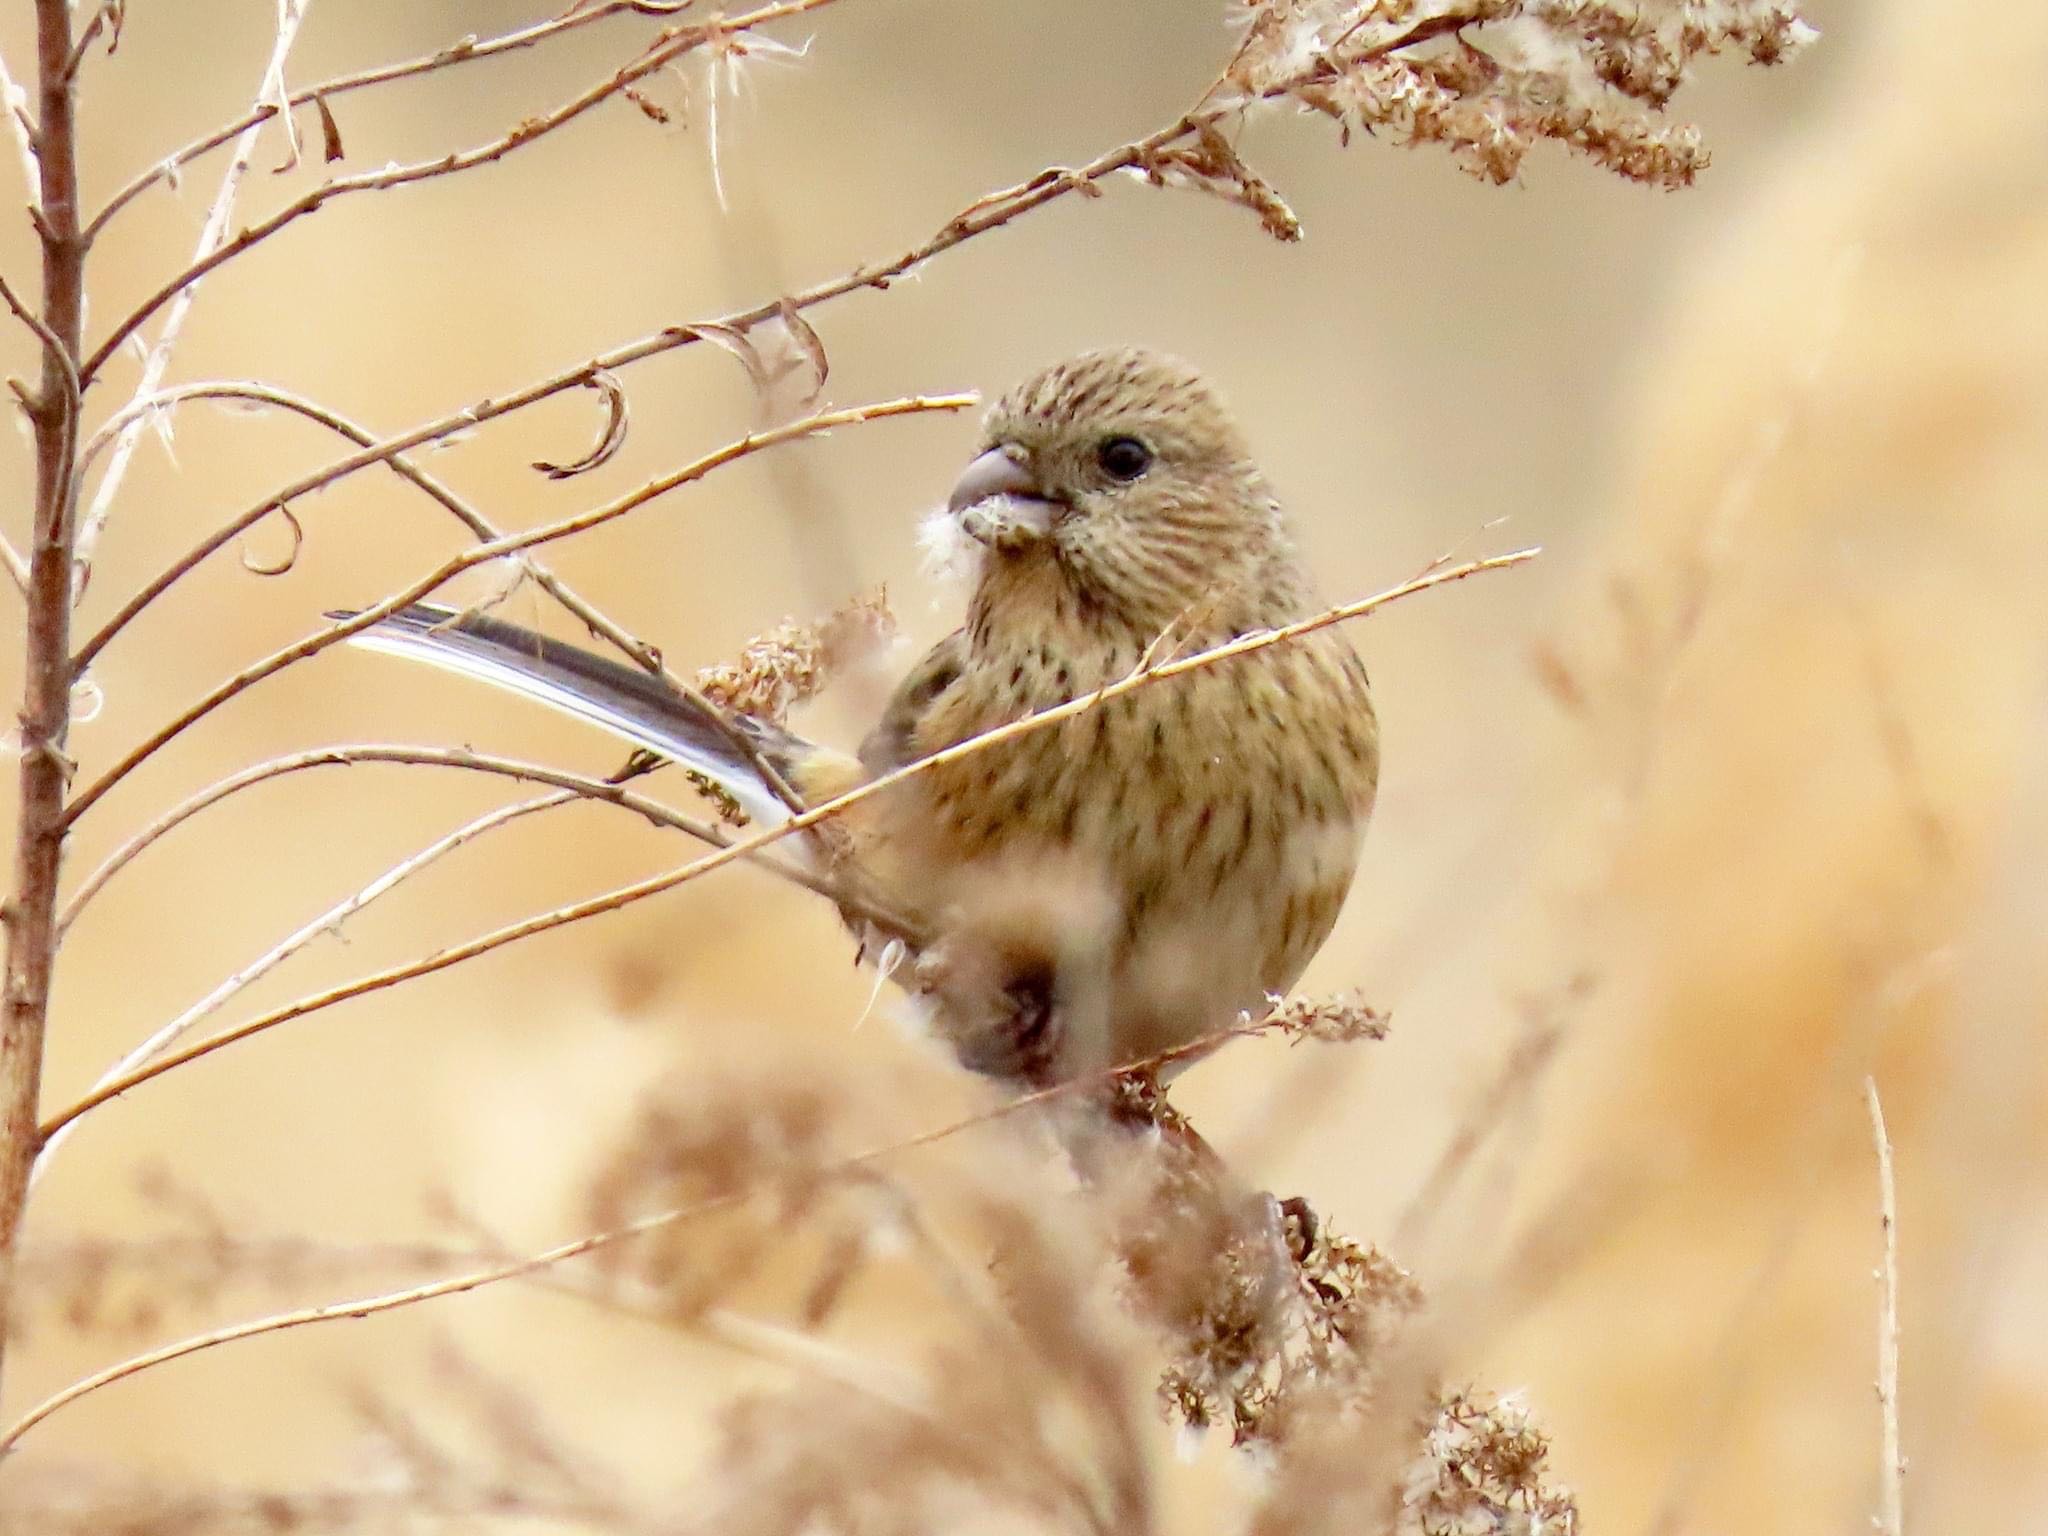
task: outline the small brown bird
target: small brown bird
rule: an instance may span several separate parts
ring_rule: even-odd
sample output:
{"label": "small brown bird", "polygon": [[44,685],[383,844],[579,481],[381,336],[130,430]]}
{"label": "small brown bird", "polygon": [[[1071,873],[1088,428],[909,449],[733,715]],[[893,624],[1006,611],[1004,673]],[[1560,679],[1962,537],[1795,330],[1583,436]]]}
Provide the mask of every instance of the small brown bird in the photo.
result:
{"label": "small brown bird", "polygon": [[[1335,628],[1129,691],[1076,716],[913,777],[849,808],[835,846],[867,889],[938,937],[912,968],[913,988],[931,997],[936,1026],[970,1068],[1039,1085],[1151,1056],[1201,1038],[1290,987],[1328,935],[1351,882],[1376,788],[1379,743],[1363,665]],[[814,804],[902,765],[1129,675],[1162,640],[1182,653],[1303,618],[1318,610],[1275,499],[1217,393],[1185,363],[1139,349],[1088,353],[1043,370],[991,410],[980,451],[955,485],[946,515],[971,542],[978,567],[965,625],[936,645],[906,676],[856,757],[820,747],[766,722],[712,720],[649,675],[492,619],[415,607],[364,633],[360,641],[470,673],[546,701],[718,780],[756,820],[773,825],[791,814],[732,736],[738,725],[804,801]]]}

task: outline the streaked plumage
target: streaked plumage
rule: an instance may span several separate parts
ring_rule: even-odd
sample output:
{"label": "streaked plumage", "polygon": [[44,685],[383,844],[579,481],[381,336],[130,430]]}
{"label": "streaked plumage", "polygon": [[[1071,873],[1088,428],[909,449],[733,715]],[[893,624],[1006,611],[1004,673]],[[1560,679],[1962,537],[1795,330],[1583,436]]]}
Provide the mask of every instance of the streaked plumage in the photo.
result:
{"label": "streaked plumage", "polygon": [[[912,778],[848,812],[847,855],[882,898],[942,936],[914,969],[940,1028],[970,1067],[1039,1084],[1149,1055],[1205,1035],[1292,985],[1328,934],[1352,879],[1377,780],[1377,730],[1362,666],[1334,628],[1136,690],[1071,719]],[[966,622],[911,669],[855,760],[767,727],[755,739],[811,801],[1127,675],[1169,629],[1173,649],[1188,652],[1316,611],[1278,505],[1216,393],[1184,363],[1129,348],[1083,355],[1044,371],[998,402],[948,513],[981,548]],[[640,674],[492,621],[455,621],[428,609],[368,633],[371,640],[529,692],[720,780],[759,818],[787,815],[717,726]]]}

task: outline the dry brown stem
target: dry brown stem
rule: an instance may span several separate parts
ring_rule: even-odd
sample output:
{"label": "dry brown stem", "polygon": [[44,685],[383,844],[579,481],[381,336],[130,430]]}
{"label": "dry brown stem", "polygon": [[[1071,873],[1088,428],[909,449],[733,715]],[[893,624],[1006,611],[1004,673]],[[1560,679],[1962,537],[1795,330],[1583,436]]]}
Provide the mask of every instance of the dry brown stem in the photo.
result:
{"label": "dry brown stem", "polygon": [[[143,425],[139,418],[124,426],[113,443],[113,456],[80,520],[73,540],[74,601],[83,596],[90,577],[94,550],[107,522]],[[203,222],[194,259],[202,259],[218,249],[225,239],[239,190],[254,157],[261,129],[260,123],[250,125],[237,139],[233,153]],[[170,300],[154,343],[147,347],[134,397],[145,398],[157,389],[198,291],[197,283],[182,286]],[[258,103],[266,92],[282,93],[285,65],[312,1],[279,4],[272,46],[257,93]],[[282,119],[295,159],[297,146],[289,114]],[[89,248],[92,237],[89,231],[82,236]],[[95,29],[103,12],[94,12]],[[81,39],[78,52],[82,53],[88,39]]]}
{"label": "dry brown stem", "polygon": [[[81,884],[60,915],[60,930],[67,928],[109,879],[162,837],[202,811],[246,789],[277,778],[314,768],[380,763],[451,767],[532,782],[551,784],[572,791],[575,797],[611,804],[636,812],[655,824],[686,832],[717,847],[729,841],[717,829],[613,783],[540,765],[478,753],[465,748],[438,748],[405,744],[349,743],[313,749],[254,764],[207,786],[166,812],[114,850]],[[787,878],[800,879],[800,873],[792,867],[779,869]]]}
{"label": "dry brown stem", "polygon": [[[0,1456],[13,1448],[21,1436],[59,1410],[96,1390],[171,1361],[244,1339],[346,1318],[361,1318],[519,1278],[736,1205],[754,1191],[737,1183],[696,1201],[632,1220],[523,1256],[429,1283],[322,1306],[296,1309],[205,1332],[128,1358],[83,1378],[36,1405],[0,1436]],[[1246,1020],[1169,1051],[1023,1094],[918,1134],[807,1171],[814,1182],[859,1176],[879,1162],[1069,1097],[1092,1097],[1124,1079],[1149,1079],[1176,1063],[1203,1055],[1228,1041],[1295,1027],[1305,1010],[1278,1006],[1265,1020]],[[48,1130],[66,1123],[112,1093],[97,1096],[67,1110]]]}
{"label": "dry brown stem", "polygon": [[[467,822],[404,859],[323,912],[210,990],[207,994],[121,1056],[94,1082],[101,1087],[155,1058],[242,991],[322,936],[339,935],[352,917],[442,857],[515,820],[585,798],[573,788],[503,806]],[[46,1176],[58,1148],[78,1126],[76,1119],[43,1140],[31,1178],[31,1190]],[[293,767],[318,766],[301,758]]]}
{"label": "dry brown stem", "polygon": [[[81,473],[101,451],[124,434],[130,421],[155,410],[168,410],[190,400],[237,400],[278,408],[307,419],[366,449],[378,441],[365,427],[307,397],[265,384],[242,381],[207,381],[177,387],[135,399],[89,439],[80,454]],[[520,555],[521,575],[545,591],[588,628],[682,696],[701,705],[712,718],[724,718],[692,684],[665,666],[658,650],[620,626],[530,554]],[[392,453],[381,462],[456,518],[476,538],[486,542],[505,538],[505,532],[443,482],[402,453]],[[760,752],[753,738],[735,729],[728,740],[761,771],[762,777],[795,809],[796,797]],[[287,501],[281,498],[262,507],[257,519],[239,518],[235,524],[245,530],[273,510],[290,517]],[[606,388],[607,398],[623,402],[624,397],[615,382]],[[216,538],[203,547],[210,551],[224,542]],[[593,378],[611,379],[601,369]],[[622,424],[622,413],[611,418]]]}
{"label": "dry brown stem", "polygon": [[524,120],[499,137],[481,145],[425,161],[330,180],[194,260],[118,321],[79,368],[81,383],[90,383],[104,364],[137,328],[192,284],[330,202],[355,193],[386,190],[459,173],[496,162],[569,123],[687,53],[711,42],[832,4],[835,0],[783,0],[731,18],[714,17],[702,23],[665,28],[660,39],[637,59],[601,79],[555,109]]}
{"label": "dry brown stem", "polygon": [[[894,785],[1002,742],[1086,712],[1122,694],[1294,639],[1336,623],[1365,616],[1393,601],[1485,572],[1513,567],[1534,559],[1539,550],[1532,548],[1438,569],[1355,603],[1340,605],[1281,629],[1251,633],[1220,647],[1135,671],[1119,681],[1056,707],[1027,716],[919,760],[682,867],[511,924],[464,943],[299,1000],[131,1072],[61,1110],[42,1125],[47,1136],[94,1107],[149,1080],[227,1046],[324,1008],[440,971],[543,932],[608,913],[686,883],[820,823]],[[365,612],[381,615],[417,599],[409,592]],[[350,633],[364,626],[359,618],[342,627]],[[1189,1058],[1192,1050],[1171,1053],[1172,1060]]]}
{"label": "dry brown stem", "polygon": [[[504,396],[489,397],[465,409],[374,444],[298,479],[246,509],[169,566],[135,595],[80,647],[74,662],[80,674],[121,630],[181,577],[278,507],[335,483],[358,470],[514,412],[639,361],[704,340],[741,342],[753,328],[775,320],[788,324],[807,309],[865,288],[886,289],[896,280],[948,250],[1075,191],[1097,192],[1098,184],[1118,171],[1134,171],[1163,186],[1177,164],[1180,180],[1187,181],[1193,166],[1160,158],[1171,146],[1199,139],[1230,114],[1231,108],[1205,106],[1225,84],[1222,78],[1206,90],[1196,110],[1142,138],[1123,144],[1078,168],[1048,167],[1025,181],[978,198],[926,240],[885,261],[871,263],[825,283],[711,321],[673,327],[613,349]],[[1393,38],[1366,51],[1376,58],[1427,36]],[[747,18],[736,18],[726,26],[736,32]]]}
{"label": "dry brown stem", "polygon": [[72,799],[62,821],[67,827],[152,754],[233,697],[288,666],[327,649],[431,593],[466,570],[591,530],[731,463],[775,446],[849,425],[935,411],[958,411],[977,403],[974,395],[916,396],[820,413],[781,426],[751,433],[604,505],[521,532],[488,539],[448,559],[433,571],[360,612],[250,665],[219,685],[124,756]]}
{"label": "dry brown stem", "polygon": [[1904,1536],[1903,1500],[1905,1465],[1899,1415],[1900,1342],[1896,1193],[1894,1181],[1892,1149],[1875,1080],[1866,1077],[1864,1087],[1878,1169],[1883,1252],[1877,1342],[1878,1364],[1877,1396],[1882,1422],[1882,1457],[1880,1465],[1880,1512],[1875,1523],[1882,1536]]}
{"label": "dry brown stem", "polygon": [[[1276,631],[1179,658],[1164,635],[1135,671],[1093,694],[1004,726],[827,803],[804,809],[757,757],[796,813],[787,825],[739,838],[614,783],[468,751],[373,744],[318,749],[258,764],[202,789],[117,847],[59,911],[61,851],[72,822],[163,747],[262,680],[363,630],[466,570],[506,559],[599,635],[680,692],[779,714],[830,662],[831,637],[802,628],[774,635],[700,689],[533,558],[542,545],[581,534],[744,456],[838,426],[972,403],[969,397],[915,397],[841,410],[815,409],[829,365],[805,311],[856,291],[883,290],[942,253],[1073,193],[1096,198],[1117,172],[1237,203],[1282,241],[1301,231],[1284,198],[1246,162],[1239,128],[1261,108],[1294,106],[1366,132],[1446,145],[1475,173],[1505,181],[1537,140],[1560,142],[1625,176],[1680,186],[1705,162],[1694,138],[1657,117],[1694,56],[1730,47],[1767,63],[1799,47],[1808,32],[1788,3],[1722,0],[1698,26],[1667,25],[1697,9],[1659,0],[1464,0],[1426,15],[1410,0],[1248,0],[1244,33],[1228,65],[1180,118],[1073,167],[1056,166],[981,198],[898,254],[709,322],[668,327],[387,438],[316,402],[261,382],[160,387],[169,349],[198,283],[336,200],[455,176],[502,160],[618,98],[662,119],[638,84],[693,51],[738,57],[750,32],[831,5],[834,0],[779,0],[730,18],[684,0],[580,0],[554,18],[288,93],[282,68],[306,0],[281,4],[265,79],[250,110],[136,175],[81,227],[74,86],[92,51],[119,42],[124,4],[37,0],[35,111],[11,115],[42,253],[41,296],[32,303],[0,280],[0,297],[42,347],[40,385],[14,385],[32,429],[36,478],[30,543],[0,556],[26,603],[19,801],[0,1034],[0,1324],[18,1314],[13,1258],[35,1161],[87,1111],[152,1078],[286,1022],[668,890],[741,858],[759,858],[889,930],[891,918],[773,846],[908,778],[1148,687],[1371,612],[1396,598],[1530,559],[1533,549],[1452,565],[1446,555],[1412,581]],[[375,762],[456,768],[549,785],[552,792],[492,811],[416,852],[266,951],[139,1044],[85,1097],[36,1124],[56,951],[68,926],[110,878],[175,828],[243,789],[315,767]],[[1274,1441],[1310,1407],[1374,1408],[1369,1444],[1303,1448],[1259,1529],[1291,1510],[1385,1514],[1389,1479],[1413,1453],[1413,1421],[1436,1405],[1427,1478],[1407,1484],[1400,1530],[1492,1518],[1503,1503],[1570,1520],[1536,1483],[1542,1441],[1506,1406],[1438,1396],[1424,1359],[1379,1361],[1380,1303],[1406,1294],[1397,1268],[1302,1221],[1295,1252],[1237,1205],[1204,1226],[1231,1262],[1150,1303],[1181,1332],[1184,1398]],[[754,1327],[724,1332],[812,1372],[854,1423],[933,1475],[984,1477],[1022,1512],[1079,1529],[1142,1533],[1157,1521],[1124,1343],[1087,1314],[1085,1288],[1101,1257],[982,1179],[980,1218],[1003,1235],[1000,1285],[909,1216],[918,1250],[951,1300],[993,1322],[977,1342],[1031,1411],[985,1417],[993,1434],[962,1432],[991,1399],[972,1371],[948,1370],[928,1409],[883,1400],[860,1370]],[[290,570],[305,536],[294,502],[380,462],[461,524],[474,543],[375,604],[229,676],[73,794],[65,744],[87,668],[159,595],[274,513],[292,530],[291,553],[252,570]],[[179,1043],[245,987],[431,861],[509,819],[594,798],[713,845],[691,863],[294,1001],[197,1043]],[[703,341],[727,348],[763,380],[802,371],[813,386],[804,419],[762,428],[606,504],[516,535],[503,530],[407,455],[576,388],[600,392],[606,415],[595,449],[541,470],[566,479],[610,459],[628,430],[628,400],[614,370]],[[152,415],[201,398],[256,401],[323,425],[352,450],[248,506],[157,572],[79,646],[70,615],[128,452]],[[234,196],[260,134],[274,121],[300,165],[296,111],[313,108],[325,162],[347,158],[336,101],[364,89],[518,51],[626,15],[656,19],[625,63],[483,143],[414,162],[324,180],[232,234]],[[760,1193],[757,1182],[439,1281],[219,1328],[116,1363],[34,1406],[0,1441],[2,1451],[58,1409],[109,1384],[224,1343],[344,1317],[363,1317],[534,1273]],[[143,193],[225,145],[236,144],[191,260],[155,278],[88,353],[83,341],[86,256],[98,235]],[[831,1455],[846,1434],[785,1433],[771,1402],[732,1443],[733,1458],[764,1488],[815,1451],[806,1493],[818,1512],[839,1507],[816,1469],[860,1483],[863,1469]],[[1151,1073],[1247,1033],[1327,1040],[1375,1037],[1382,1018],[1356,1001],[1289,1005],[1142,1064]],[[808,1169],[807,1178],[850,1186],[879,1159],[1112,1080],[1107,1074],[1039,1092],[901,1142]],[[1896,1284],[1889,1155],[1873,1092],[1887,1219],[1885,1403],[1889,1531],[1897,1536]],[[1236,1199],[1222,1165],[1160,1101],[1151,1110],[1190,1206]],[[146,327],[157,334],[134,397],[81,444],[85,390]],[[550,1508],[626,1521],[563,1466]],[[440,1454],[399,1404],[381,1414],[390,1439],[424,1465]],[[1087,1456],[1070,1464],[1044,1426],[1055,1406],[1084,1428]],[[807,1326],[831,1313],[845,1279],[824,1275],[804,1303]],[[548,1442],[501,1413],[504,1443],[544,1461]],[[774,1514],[734,1508],[734,1532],[779,1531]],[[774,326],[793,357],[767,363],[758,334]],[[1564,48],[1566,64],[1514,46],[1532,35]],[[1177,1238],[1161,1230],[1149,1250],[1157,1272]],[[83,521],[77,510],[94,467],[101,475]],[[1454,1146],[1446,1179],[1471,1152]]]}
{"label": "dry brown stem", "polygon": [[35,444],[35,497],[29,567],[15,879],[4,912],[7,940],[4,997],[0,997],[0,1320],[11,1313],[13,1259],[39,1136],[36,1125],[44,1043],[57,948],[56,907],[65,829],[65,799],[73,766],[66,754],[74,674],[68,657],[73,507],[70,473],[76,446],[84,288],[84,244],[79,234],[72,18],[68,0],[36,0],[38,113],[32,141],[38,169],[38,229],[42,240],[43,292],[35,329],[43,340],[42,385],[25,400]]}
{"label": "dry brown stem", "polygon": [[[468,37],[432,54],[335,77],[290,94],[285,103],[291,109],[310,104],[318,105],[368,87],[440,71],[538,45],[557,35],[620,15],[662,16],[682,12],[691,0],[662,5],[658,0],[605,0],[599,4],[574,7],[559,16],[483,40]],[[280,107],[274,102],[261,102],[245,114],[173,152],[122,187],[85,226],[84,235],[89,244],[130,201],[159,183],[175,182],[184,167],[279,115]]]}
{"label": "dry brown stem", "polygon": [[[730,846],[723,831],[621,787],[616,783],[471,751],[376,744],[351,744],[321,749],[259,764],[204,789],[128,841],[97,868],[63,913],[59,933],[106,880],[175,826],[242,789],[309,768],[376,763],[448,767],[557,786],[561,792],[501,807],[469,822],[400,861],[353,894],[320,913],[127,1052],[95,1082],[92,1093],[113,1092],[247,987],[320,936],[336,932],[354,915],[442,856],[515,819],[586,799],[633,811],[658,826],[684,832],[715,847]],[[924,937],[906,920],[832,874],[779,858],[771,849],[759,859],[780,876],[827,898],[880,931],[920,943]],[[32,1180],[41,1179],[54,1152],[79,1123],[75,1116],[52,1128],[42,1142]]]}

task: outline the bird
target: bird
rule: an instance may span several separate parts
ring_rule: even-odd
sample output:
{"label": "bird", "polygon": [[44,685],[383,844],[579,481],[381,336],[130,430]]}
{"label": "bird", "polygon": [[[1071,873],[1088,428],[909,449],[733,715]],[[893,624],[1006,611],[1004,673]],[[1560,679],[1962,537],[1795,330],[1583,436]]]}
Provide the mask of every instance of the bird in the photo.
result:
{"label": "bird", "polygon": [[[1379,780],[1379,733],[1365,666],[1334,625],[1122,692],[1045,728],[1024,732],[889,784],[846,808],[810,854],[843,869],[923,936],[906,983],[966,1068],[1033,1089],[1187,1051],[1288,991],[1329,935],[1354,879]],[[356,642],[475,676],[596,724],[707,779],[762,826],[994,729],[1125,679],[1169,648],[1186,655],[1322,612],[1281,506],[1218,390],[1189,363],[1140,347],[1086,352],[1044,368],[998,398],[937,522],[969,555],[971,586],[963,623],[910,667],[855,754],[816,744],[778,723],[718,713],[647,673],[487,615],[416,604],[357,634]]]}

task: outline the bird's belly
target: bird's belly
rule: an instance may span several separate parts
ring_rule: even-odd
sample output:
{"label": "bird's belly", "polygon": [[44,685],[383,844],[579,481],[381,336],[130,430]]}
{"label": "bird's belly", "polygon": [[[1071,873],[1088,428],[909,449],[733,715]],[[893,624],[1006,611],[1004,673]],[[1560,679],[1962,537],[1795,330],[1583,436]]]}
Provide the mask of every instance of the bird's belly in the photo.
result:
{"label": "bird's belly", "polygon": [[1279,816],[1256,828],[1248,845],[1223,837],[1158,848],[1164,857],[1128,891],[1114,970],[1112,1060],[1141,1059],[1226,1027],[1243,1012],[1262,1013],[1267,998],[1289,990],[1328,935],[1353,877],[1362,827],[1345,817],[1312,823]]}
{"label": "bird's belly", "polygon": [[937,771],[917,810],[932,849],[926,865],[943,884],[953,921],[987,934],[1007,953],[1040,953],[1075,1002],[1061,1053],[1061,1076],[1147,1057],[1217,1030],[1292,985],[1331,929],[1355,868],[1370,794],[1370,763],[1356,764],[1364,790],[1308,743],[1221,710],[1240,696],[1162,687],[1109,702],[1097,711]]}

